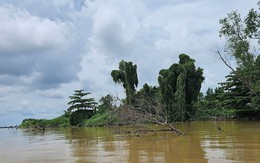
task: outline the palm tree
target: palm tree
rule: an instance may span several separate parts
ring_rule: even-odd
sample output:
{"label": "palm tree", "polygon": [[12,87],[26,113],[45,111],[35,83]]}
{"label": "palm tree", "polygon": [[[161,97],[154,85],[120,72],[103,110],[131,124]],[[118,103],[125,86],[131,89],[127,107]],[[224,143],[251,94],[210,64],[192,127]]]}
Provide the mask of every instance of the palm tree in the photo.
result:
{"label": "palm tree", "polygon": [[66,110],[70,113],[72,113],[70,112],[76,109],[77,110],[83,109],[81,110],[86,110],[91,109],[95,111],[96,106],[97,104],[94,99],[95,98],[82,98],[84,97],[91,94],[92,93],[86,92],[83,91],[85,90],[74,90],[74,94],[71,96],[69,96],[70,100],[68,103],[68,105],[72,105]]}
{"label": "palm tree", "polygon": [[123,60],[119,63],[119,70],[112,70],[111,75],[113,79],[114,82],[119,84],[123,84],[124,90],[125,88],[126,96],[126,104],[127,104],[131,105],[133,101],[133,96],[135,92],[135,88],[136,88],[138,84],[137,69],[137,65],[133,65],[133,63],[131,62],[127,62]]}

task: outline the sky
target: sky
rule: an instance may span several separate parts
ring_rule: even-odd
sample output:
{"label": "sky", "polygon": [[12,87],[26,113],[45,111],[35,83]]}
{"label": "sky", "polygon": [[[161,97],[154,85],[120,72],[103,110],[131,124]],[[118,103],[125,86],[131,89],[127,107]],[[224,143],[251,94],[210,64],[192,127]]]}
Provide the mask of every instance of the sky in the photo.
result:
{"label": "sky", "polygon": [[251,8],[256,8],[257,0],[175,0],[50,0],[46,1],[40,0],[0,0],[0,90],[0,126],[19,125],[24,118],[53,118],[62,114],[68,107],[69,96],[73,94],[74,90],[81,89],[93,93],[89,96],[97,100],[108,94],[124,98],[124,91],[121,85],[115,84],[110,76],[111,71],[118,68],[118,64],[121,60],[130,61],[137,65],[139,83],[138,90],[146,83],[150,85],[158,85],[157,78],[160,70],[168,68],[174,63],[178,63],[179,54],[184,53],[196,60],[196,66],[204,69],[205,80],[202,84],[202,92],[206,91],[209,87],[213,88],[217,87],[219,82],[223,82],[230,71],[222,62],[215,51],[224,51],[225,39],[219,37],[220,24],[219,19],[226,17],[229,12],[237,10],[243,18]]}

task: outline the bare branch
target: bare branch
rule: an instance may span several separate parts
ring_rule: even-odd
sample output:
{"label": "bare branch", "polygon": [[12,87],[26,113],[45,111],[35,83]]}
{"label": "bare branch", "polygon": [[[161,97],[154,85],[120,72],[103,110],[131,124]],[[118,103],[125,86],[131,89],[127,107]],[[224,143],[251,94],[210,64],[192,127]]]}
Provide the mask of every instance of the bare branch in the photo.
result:
{"label": "bare branch", "polygon": [[150,113],[145,110],[140,108],[135,108],[138,110],[139,110],[144,113],[144,116],[148,117],[150,120],[151,121],[156,123],[157,124],[165,126],[169,128],[173,131],[174,131],[179,134],[182,135],[183,133],[171,125],[167,123],[163,120],[163,118],[158,115],[154,115]]}
{"label": "bare branch", "polygon": [[227,63],[229,62],[225,60],[219,51],[217,51],[217,52],[219,56],[226,66],[232,70],[234,72],[236,71],[231,67],[230,63]]}

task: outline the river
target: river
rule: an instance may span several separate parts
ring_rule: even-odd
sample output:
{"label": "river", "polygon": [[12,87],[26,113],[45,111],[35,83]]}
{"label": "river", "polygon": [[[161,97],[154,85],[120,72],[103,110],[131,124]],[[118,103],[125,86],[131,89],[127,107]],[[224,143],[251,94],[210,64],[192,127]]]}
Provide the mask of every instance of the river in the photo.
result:
{"label": "river", "polygon": [[[0,129],[0,163],[19,162],[42,162],[46,163],[61,162],[76,162],[80,163],[86,162],[111,163],[122,163],[126,162],[133,163],[143,162],[174,163],[178,163],[182,162],[189,163],[199,163],[208,162],[212,163],[237,162],[260,163],[260,121],[210,121],[208,122],[193,122],[185,124],[175,124],[176,127],[187,134],[179,136],[172,132],[161,132],[141,133],[137,135],[133,134],[119,134],[119,131],[124,131],[129,127],[124,127],[112,128],[116,133],[110,128],[101,127],[85,128],[69,128],[47,129],[44,133],[24,130],[20,129],[15,130],[9,129]],[[160,128],[160,126],[148,126],[155,128]],[[222,129],[220,132],[218,126]]]}

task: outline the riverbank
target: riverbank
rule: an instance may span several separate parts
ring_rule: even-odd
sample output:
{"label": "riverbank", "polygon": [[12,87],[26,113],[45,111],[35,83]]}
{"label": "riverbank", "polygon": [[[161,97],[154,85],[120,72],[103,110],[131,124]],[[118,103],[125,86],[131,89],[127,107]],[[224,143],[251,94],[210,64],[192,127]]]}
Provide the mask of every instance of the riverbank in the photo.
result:
{"label": "riverbank", "polygon": [[17,129],[18,128],[17,124],[16,126],[4,126],[0,127],[0,129]]}
{"label": "riverbank", "polygon": [[[206,111],[195,114],[194,118],[190,121],[224,121],[229,120],[227,121],[234,120],[236,121],[241,120],[260,120],[260,110],[228,110],[230,111],[224,110],[225,111],[217,110],[219,111],[213,110],[206,110]],[[122,116],[123,113],[121,113],[117,110],[111,110],[113,111],[108,111],[102,114],[98,113],[94,115],[90,118],[88,119],[84,119],[81,124],[77,125],[80,126],[90,127],[103,126],[120,126],[132,124],[155,124],[155,122],[149,121],[140,121],[139,118],[134,119],[132,116],[131,119]],[[48,128],[65,127],[71,127],[70,123],[69,122],[69,117],[62,115],[62,116],[51,119],[35,119],[31,118],[23,120],[23,122],[18,126],[21,128],[33,128],[41,130]],[[6,127],[4,128],[8,128],[10,127]]]}
{"label": "riverbank", "polygon": [[36,119],[32,118],[24,119],[20,125],[19,124],[19,128],[29,128],[44,129],[50,127],[54,128],[55,127],[68,127],[70,126],[69,122],[69,118],[64,116],[59,116],[61,117],[57,117],[52,119]]}

